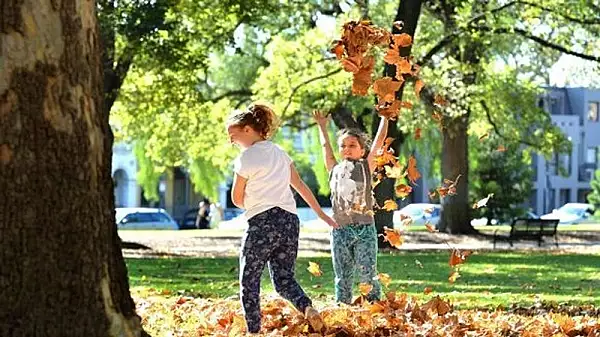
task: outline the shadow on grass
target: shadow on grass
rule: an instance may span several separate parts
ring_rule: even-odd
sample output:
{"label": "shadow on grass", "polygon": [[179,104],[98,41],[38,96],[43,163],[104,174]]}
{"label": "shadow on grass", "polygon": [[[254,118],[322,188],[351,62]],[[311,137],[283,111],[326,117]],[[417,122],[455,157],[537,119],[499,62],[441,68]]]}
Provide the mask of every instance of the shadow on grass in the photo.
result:
{"label": "shadow on grass", "polygon": [[[467,262],[459,266],[460,277],[454,285],[447,281],[450,272],[448,252],[400,252],[395,254],[380,254],[378,258],[379,271],[390,275],[393,281],[387,289],[422,296],[424,287],[432,287],[435,293],[471,303],[466,305],[493,306],[507,300],[511,303],[530,303],[538,296],[574,303],[600,304],[600,255],[591,255],[532,253],[528,254],[492,252],[486,253],[476,253],[468,258]],[[233,258],[172,258],[150,259],[127,259],[131,286],[163,289],[204,297],[228,297],[238,295],[238,259]],[[331,298],[334,292],[332,263],[329,257],[304,258],[300,257],[297,262],[296,272],[299,281],[309,295],[318,298]],[[308,261],[319,263],[323,272],[323,277],[315,277],[307,271]],[[266,270],[261,281],[263,292],[273,291]]]}

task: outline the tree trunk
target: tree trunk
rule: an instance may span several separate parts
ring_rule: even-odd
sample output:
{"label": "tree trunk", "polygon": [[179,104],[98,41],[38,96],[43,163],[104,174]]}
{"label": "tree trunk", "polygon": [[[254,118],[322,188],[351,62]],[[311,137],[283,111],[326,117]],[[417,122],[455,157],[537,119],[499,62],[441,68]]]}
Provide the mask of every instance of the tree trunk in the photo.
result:
{"label": "tree trunk", "polygon": [[0,77],[0,295],[0,336],[145,336],[130,295],[126,269],[114,220],[114,202],[111,173],[112,136],[103,104],[103,85],[95,1],[5,0],[0,11],[0,43],[2,55]]}
{"label": "tree trunk", "polygon": [[[392,26],[392,33],[396,34],[402,32],[411,35],[414,42],[414,36],[421,12],[422,0],[400,0],[394,22],[401,21],[405,24],[401,32],[396,25]],[[386,178],[379,184],[374,189],[375,198],[378,205],[383,205],[386,199],[395,199],[395,179]],[[375,212],[375,224],[378,234],[383,234],[383,227],[393,227],[393,212],[380,209]],[[398,154],[404,141],[404,135],[399,129],[397,125],[397,121],[389,121],[387,136],[395,139],[390,147]],[[384,76],[395,78],[396,72],[395,66],[385,63]],[[375,134],[379,123],[378,111],[374,111],[373,126],[373,134]],[[400,49],[400,56],[409,56],[411,51],[412,45]],[[386,248],[390,247],[389,243],[384,241],[382,235],[378,235],[379,241],[379,247]],[[403,95],[404,83],[396,94],[396,99],[401,100]]]}
{"label": "tree trunk", "polygon": [[470,223],[470,211],[468,195],[469,172],[468,153],[468,137],[467,133],[469,114],[464,115],[450,120],[443,130],[442,157],[442,177],[453,180],[460,174],[460,178],[456,187],[456,195],[443,197],[443,207],[439,227],[440,231],[444,231],[453,234],[465,234],[475,232]]}

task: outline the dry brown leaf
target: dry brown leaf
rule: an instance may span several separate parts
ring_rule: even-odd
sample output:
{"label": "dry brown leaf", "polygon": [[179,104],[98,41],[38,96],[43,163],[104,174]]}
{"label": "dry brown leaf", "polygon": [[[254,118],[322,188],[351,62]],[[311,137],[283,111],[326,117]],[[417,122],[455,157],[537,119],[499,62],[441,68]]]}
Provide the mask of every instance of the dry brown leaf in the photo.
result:
{"label": "dry brown leaf", "polygon": [[433,290],[433,288],[431,287],[425,287],[423,293],[424,291],[425,296],[426,295],[430,294]]}
{"label": "dry brown leaf", "polygon": [[453,267],[454,266],[464,263],[468,257],[472,254],[472,250],[461,250],[454,248],[451,253],[450,259],[449,261],[449,265]]}
{"label": "dry brown leaf", "polygon": [[496,151],[501,152],[505,152],[507,150],[504,145],[500,145],[498,146]]}
{"label": "dry brown leaf", "polygon": [[373,288],[373,285],[369,283],[360,283],[359,285],[359,289],[360,293],[364,296],[366,296],[370,293]]}
{"label": "dry brown leaf", "polygon": [[307,269],[313,276],[318,277],[322,276],[322,272],[320,267],[318,263],[313,262],[309,261],[309,266]]}
{"label": "dry brown leaf", "polygon": [[437,232],[439,231],[435,228],[436,227],[429,222],[426,222],[425,225],[426,229],[427,227],[428,232],[435,233],[433,232]]}
{"label": "dry brown leaf", "polygon": [[410,195],[410,194],[412,191],[412,187],[404,184],[397,185],[395,189],[397,196],[403,199]]}
{"label": "dry brown leaf", "polygon": [[417,163],[415,158],[411,155],[409,158],[407,171],[407,175],[409,180],[412,184],[416,185],[416,180],[418,180],[421,176],[416,166]]}
{"label": "dry brown leaf", "polygon": [[396,92],[400,87],[402,83],[394,80],[390,77],[384,77],[377,80],[373,83],[373,89],[375,93],[378,97],[378,102],[386,102],[390,103],[394,101],[396,96]]}
{"label": "dry brown leaf", "polygon": [[392,37],[395,49],[396,48],[401,48],[410,46],[412,43],[412,38],[409,34],[403,33],[401,34],[393,34]]}
{"label": "dry brown leaf", "polygon": [[393,211],[397,209],[398,207],[397,203],[393,200],[389,199],[390,200],[385,200],[382,208],[387,211]]}
{"label": "dry brown leaf", "polygon": [[417,98],[420,98],[420,93],[422,89],[425,85],[425,84],[421,79],[417,79],[419,80],[416,80],[414,86],[415,94]]}
{"label": "dry brown leaf", "polygon": [[421,134],[422,132],[421,128],[416,128],[415,131],[414,138],[415,140],[419,140],[421,138]]}
{"label": "dry brown leaf", "polygon": [[385,273],[379,273],[377,276],[377,278],[384,287],[388,287],[392,280],[390,276],[391,275],[389,275]]}
{"label": "dry brown leaf", "polygon": [[389,227],[384,227],[384,241],[386,241],[390,243],[393,247],[398,248],[403,244],[403,239],[401,234],[399,230],[393,229],[387,228]]}
{"label": "dry brown leaf", "polygon": [[455,283],[458,277],[460,277],[460,275],[458,271],[454,270],[455,271],[452,271],[448,278],[449,282],[451,283]]}

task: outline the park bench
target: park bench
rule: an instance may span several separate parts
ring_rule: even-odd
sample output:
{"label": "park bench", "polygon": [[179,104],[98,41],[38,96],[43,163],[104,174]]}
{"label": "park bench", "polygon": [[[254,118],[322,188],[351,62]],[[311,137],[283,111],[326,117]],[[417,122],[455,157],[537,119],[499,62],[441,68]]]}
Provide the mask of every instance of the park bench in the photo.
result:
{"label": "park bench", "polygon": [[495,249],[497,240],[508,241],[511,247],[513,246],[513,241],[524,240],[529,240],[538,241],[538,246],[541,246],[544,237],[554,237],[555,244],[558,248],[557,233],[557,228],[559,221],[558,219],[533,219],[520,218],[512,220],[511,229],[508,236],[499,234],[497,229],[494,233],[494,239],[493,244]]}

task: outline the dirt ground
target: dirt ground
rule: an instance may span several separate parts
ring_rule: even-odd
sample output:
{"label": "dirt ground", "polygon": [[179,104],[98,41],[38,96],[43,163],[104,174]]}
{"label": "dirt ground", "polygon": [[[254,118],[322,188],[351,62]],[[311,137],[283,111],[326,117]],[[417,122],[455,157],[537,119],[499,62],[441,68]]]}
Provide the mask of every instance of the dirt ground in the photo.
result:
{"label": "dirt ground", "polygon": [[[158,257],[163,256],[212,257],[237,256],[243,232],[239,231],[199,230],[173,231],[149,231],[121,230],[119,234],[123,242],[123,252],[125,257]],[[451,248],[478,250],[494,250],[498,251],[515,250],[542,250],[556,253],[567,252],[594,254],[600,254],[600,232],[558,232],[558,249],[551,238],[547,238],[540,248],[535,241],[523,241],[515,242],[513,248],[506,242],[499,241],[494,249],[492,236],[479,236],[451,235],[443,233],[415,232],[409,232],[404,234],[405,241],[399,250],[445,250]],[[304,256],[326,254],[330,253],[329,232],[301,232],[299,244],[299,255]]]}

